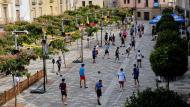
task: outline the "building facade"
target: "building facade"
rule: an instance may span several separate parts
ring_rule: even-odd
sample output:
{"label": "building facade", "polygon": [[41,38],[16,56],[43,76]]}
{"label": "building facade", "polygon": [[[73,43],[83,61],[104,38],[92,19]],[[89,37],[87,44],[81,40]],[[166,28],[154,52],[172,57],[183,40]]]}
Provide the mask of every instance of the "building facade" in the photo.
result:
{"label": "building facade", "polygon": [[103,3],[105,3],[103,1],[105,0],[74,0],[75,2],[74,1],[75,7],[74,5],[75,9],[76,9],[80,7],[84,7],[90,5],[97,5],[101,7],[103,7]]}
{"label": "building facade", "polygon": [[176,9],[178,13],[185,17],[190,18],[190,0],[177,0],[176,3]]}
{"label": "building facade", "polygon": [[173,0],[118,0],[118,6],[123,7],[135,9],[136,7],[137,11],[136,15],[138,19],[148,20],[152,18],[154,16],[158,14],[160,14],[160,13],[164,8],[169,7],[170,7],[171,1],[173,5],[174,4],[175,4]]}

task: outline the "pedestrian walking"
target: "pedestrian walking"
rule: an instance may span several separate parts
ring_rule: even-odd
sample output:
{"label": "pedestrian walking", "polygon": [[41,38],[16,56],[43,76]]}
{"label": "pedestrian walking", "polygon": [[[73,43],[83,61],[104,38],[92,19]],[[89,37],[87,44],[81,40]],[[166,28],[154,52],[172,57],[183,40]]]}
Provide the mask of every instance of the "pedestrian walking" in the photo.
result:
{"label": "pedestrian walking", "polygon": [[134,78],[134,83],[135,87],[137,84],[139,87],[139,79],[138,81],[139,73],[139,68],[135,65],[137,64],[134,64],[133,73],[132,74]]}
{"label": "pedestrian walking", "polygon": [[54,73],[54,68],[55,60],[56,59],[52,58],[53,69],[52,70]]}
{"label": "pedestrian walking", "polygon": [[132,26],[130,30],[130,32],[131,38],[133,36],[134,32],[134,26]]}
{"label": "pedestrian walking", "polygon": [[82,81],[84,81],[84,88],[89,88],[86,86],[86,82],[85,71],[85,67],[84,69],[85,64],[81,64],[81,66],[79,70],[80,80],[80,88],[82,88]]}
{"label": "pedestrian walking", "polygon": [[109,40],[109,44],[111,44],[112,40],[112,35],[110,33]]}
{"label": "pedestrian walking", "polygon": [[109,49],[110,45],[108,44],[106,44],[105,47],[105,53],[103,57],[103,60],[106,55],[107,55],[109,59]]}
{"label": "pedestrian walking", "polygon": [[133,36],[131,40],[131,45],[134,50],[135,50],[135,37]]}
{"label": "pedestrian walking", "polygon": [[143,57],[144,59],[144,57],[140,51],[139,49],[136,55],[137,63],[137,67],[141,66],[140,67],[141,69],[142,65],[141,67],[142,59]]}
{"label": "pedestrian walking", "polygon": [[62,101],[66,106],[67,104],[67,86],[65,82],[65,79],[63,77],[61,84],[60,82],[59,88],[61,92],[61,97]]}
{"label": "pedestrian walking", "polygon": [[95,46],[96,50],[96,58],[98,56],[99,50],[99,45],[98,44]]}
{"label": "pedestrian walking", "polygon": [[143,36],[144,32],[144,26],[145,25],[141,24],[141,33]]}
{"label": "pedestrian walking", "polygon": [[120,90],[121,91],[123,91],[124,87],[124,82],[126,82],[126,78],[125,74],[123,70],[123,68],[121,68],[117,75],[118,75],[118,79]]}
{"label": "pedestrian walking", "polygon": [[108,33],[106,31],[105,35],[104,40],[105,38],[105,44],[107,44],[108,40]]}
{"label": "pedestrian walking", "polygon": [[97,55],[96,48],[93,48],[92,53],[93,63],[96,63],[96,57]]}
{"label": "pedestrian walking", "polygon": [[120,55],[119,51],[119,47],[118,46],[115,52],[115,63],[118,59],[119,62],[119,53]]}
{"label": "pedestrian walking", "polygon": [[101,105],[100,98],[102,96],[102,92],[101,88],[103,87],[102,82],[102,80],[100,80],[96,83],[95,87],[95,91],[97,95],[97,101],[98,105]]}
{"label": "pedestrian walking", "polygon": [[121,46],[119,47],[125,47],[125,39],[123,35],[122,35],[120,39],[121,39]]}
{"label": "pedestrian walking", "polygon": [[58,67],[58,72],[56,74],[58,75],[59,72],[60,74],[62,60],[60,56],[59,55],[58,61],[57,59],[56,63]]}
{"label": "pedestrian walking", "polygon": [[126,52],[128,58],[132,47],[131,43],[127,46],[126,51]]}
{"label": "pedestrian walking", "polygon": [[113,32],[112,39],[112,45],[115,45],[115,36]]}

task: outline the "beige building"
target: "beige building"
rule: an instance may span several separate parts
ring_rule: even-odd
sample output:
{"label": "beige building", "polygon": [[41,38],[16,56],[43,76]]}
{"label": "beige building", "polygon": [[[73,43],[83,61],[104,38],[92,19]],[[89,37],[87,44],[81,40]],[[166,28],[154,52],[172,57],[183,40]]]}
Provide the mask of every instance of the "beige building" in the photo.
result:
{"label": "beige building", "polygon": [[100,5],[98,6],[103,7],[104,1],[105,0],[74,0],[74,3],[75,7],[74,5],[75,8],[84,7],[88,5]]}
{"label": "beige building", "polygon": [[12,13],[12,2],[9,0],[0,0],[0,24],[5,24],[11,22],[13,14]]}
{"label": "beige building", "polygon": [[188,18],[190,18],[190,0],[177,0],[176,3],[176,8],[177,12],[185,17],[186,16]]}

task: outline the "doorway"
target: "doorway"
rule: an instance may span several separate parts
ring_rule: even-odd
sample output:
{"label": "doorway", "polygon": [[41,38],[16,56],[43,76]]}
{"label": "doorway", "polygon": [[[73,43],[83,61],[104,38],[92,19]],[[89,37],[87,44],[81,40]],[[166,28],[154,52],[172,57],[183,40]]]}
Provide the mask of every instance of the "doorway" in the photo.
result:
{"label": "doorway", "polygon": [[144,20],[149,20],[150,14],[149,12],[144,12]]}

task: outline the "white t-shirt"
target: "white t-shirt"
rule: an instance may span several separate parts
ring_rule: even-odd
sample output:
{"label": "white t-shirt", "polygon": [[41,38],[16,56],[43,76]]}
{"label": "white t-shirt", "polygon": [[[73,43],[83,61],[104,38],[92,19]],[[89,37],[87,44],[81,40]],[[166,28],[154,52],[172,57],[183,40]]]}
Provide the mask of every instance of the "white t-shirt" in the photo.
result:
{"label": "white t-shirt", "polygon": [[119,81],[125,81],[125,76],[124,72],[119,71],[121,72],[118,73],[118,77]]}
{"label": "white t-shirt", "polygon": [[137,54],[137,59],[142,59],[142,55],[139,51]]}

